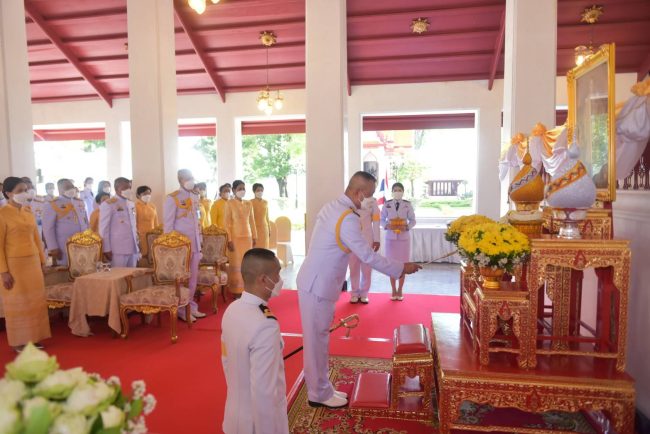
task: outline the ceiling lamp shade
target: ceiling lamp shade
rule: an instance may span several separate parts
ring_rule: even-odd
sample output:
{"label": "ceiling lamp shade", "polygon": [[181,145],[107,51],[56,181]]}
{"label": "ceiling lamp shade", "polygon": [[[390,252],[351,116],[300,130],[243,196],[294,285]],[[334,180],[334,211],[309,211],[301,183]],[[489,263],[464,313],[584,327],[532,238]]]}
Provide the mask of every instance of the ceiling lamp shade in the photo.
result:
{"label": "ceiling lamp shade", "polygon": [[[195,11],[199,14],[202,14],[206,9],[206,0],[188,0],[188,5]],[[213,4],[217,4],[221,0],[211,0],[212,5]]]}

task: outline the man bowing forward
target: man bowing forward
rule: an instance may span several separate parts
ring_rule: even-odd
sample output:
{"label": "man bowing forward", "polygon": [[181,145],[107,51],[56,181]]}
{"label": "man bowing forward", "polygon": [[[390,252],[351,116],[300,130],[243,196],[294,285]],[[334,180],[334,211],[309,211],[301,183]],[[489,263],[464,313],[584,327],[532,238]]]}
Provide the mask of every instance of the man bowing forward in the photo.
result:
{"label": "man bowing forward", "polygon": [[310,407],[319,407],[338,408],[347,405],[347,394],[335,390],[329,379],[328,349],[329,345],[329,328],[334,316],[335,304],[340,295],[351,253],[376,270],[397,279],[403,275],[413,273],[422,268],[418,264],[397,262],[384,257],[374,251],[363,236],[357,210],[361,208],[362,201],[373,196],[376,186],[376,180],[370,173],[358,171],[350,180],[344,194],[337,199],[325,205],[318,213],[307,255],[297,277],[297,281],[304,345],[304,371]]}

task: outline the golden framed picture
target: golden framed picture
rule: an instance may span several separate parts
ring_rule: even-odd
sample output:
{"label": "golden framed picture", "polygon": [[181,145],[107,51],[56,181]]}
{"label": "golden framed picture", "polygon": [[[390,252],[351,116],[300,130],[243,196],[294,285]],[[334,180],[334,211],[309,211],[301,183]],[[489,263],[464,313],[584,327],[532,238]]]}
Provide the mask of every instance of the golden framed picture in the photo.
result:
{"label": "golden framed picture", "polygon": [[601,45],[595,53],[587,57],[583,63],[568,72],[567,79],[569,104],[568,111],[568,127],[569,141],[575,140],[580,149],[581,159],[597,187],[597,199],[603,201],[614,201],[616,193],[615,149],[615,43]]}

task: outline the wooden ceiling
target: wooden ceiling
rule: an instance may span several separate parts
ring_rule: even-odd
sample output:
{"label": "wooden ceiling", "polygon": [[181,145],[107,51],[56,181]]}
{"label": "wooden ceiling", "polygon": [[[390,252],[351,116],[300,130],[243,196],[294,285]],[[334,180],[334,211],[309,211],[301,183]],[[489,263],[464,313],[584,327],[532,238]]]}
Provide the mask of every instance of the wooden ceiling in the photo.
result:
{"label": "wooden ceiling", "polygon": [[[503,76],[503,48],[499,41],[503,34],[505,0],[348,0],[348,65],[350,85],[493,79]],[[214,6],[209,3],[206,12],[200,16],[188,8],[185,0],[175,0],[175,13],[177,88],[179,94],[217,93],[224,99],[228,93],[258,90],[266,84],[266,49],[259,43],[259,32],[271,29],[277,36],[277,45],[269,50],[269,80],[272,87],[284,89],[305,87],[305,0],[223,0]],[[114,98],[127,97],[129,92],[126,0],[25,0],[30,73],[32,97],[35,102],[102,98],[110,104]],[[564,75],[573,64],[573,47],[589,42],[592,30],[594,46],[608,41],[617,43],[617,72],[636,72],[644,76],[650,68],[650,0],[600,0],[605,12],[599,23],[592,27],[579,23],[581,11],[593,3],[587,0],[558,0],[558,75]],[[410,31],[411,20],[419,17],[428,18],[430,30],[420,36]]]}

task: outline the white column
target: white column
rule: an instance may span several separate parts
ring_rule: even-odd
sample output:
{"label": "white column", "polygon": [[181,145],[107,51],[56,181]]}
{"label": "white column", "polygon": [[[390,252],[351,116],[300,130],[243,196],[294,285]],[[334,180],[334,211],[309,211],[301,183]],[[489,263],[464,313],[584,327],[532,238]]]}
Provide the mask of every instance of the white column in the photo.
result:
{"label": "white column", "polygon": [[13,176],[28,176],[34,179],[36,173],[35,168],[31,103],[31,95],[29,79],[28,58],[24,5],[22,1],[0,1],[0,177]]}
{"label": "white column", "polygon": [[500,150],[500,108],[497,104],[481,107],[476,114],[477,118],[475,122],[478,142],[477,163],[477,177],[475,198],[477,213],[487,216],[494,219],[498,219],[501,215],[499,202],[500,194],[500,187],[497,162],[499,158]]}
{"label": "white column", "polygon": [[[236,122],[231,113],[225,111],[218,116],[216,128],[217,132],[217,175],[219,187],[226,183],[231,183],[240,176],[241,170],[237,170],[241,165],[241,122]],[[239,125],[239,134],[237,134],[236,125]]]}
{"label": "white column", "polygon": [[177,175],[177,135],[178,137],[176,98],[174,13],[172,0],[127,0],[129,63],[131,142],[134,185],[146,184],[152,187],[155,203],[161,208],[164,195],[178,188]]}
{"label": "white column", "polygon": [[503,138],[509,142],[511,137],[518,132],[528,135],[536,123],[541,122],[549,128],[555,127],[555,104],[557,33],[557,0],[506,0],[505,62],[504,77]]}
{"label": "white column", "polygon": [[308,244],[317,213],[324,204],[342,194],[345,186],[345,154],[347,143],[346,109],[347,95],[347,41],[346,0],[306,0],[306,158],[307,198],[306,235]]}
{"label": "white column", "polygon": [[121,140],[121,124],[119,119],[111,118],[105,122],[105,138],[107,154],[107,176],[111,181],[120,176],[125,176],[122,165],[123,157],[123,152]]}
{"label": "white column", "polygon": [[347,174],[350,175],[363,168],[363,128],[361,116],[354,116],[348,111],[347,115],[348,127],[348,149],[347,156],[348,154]]}

